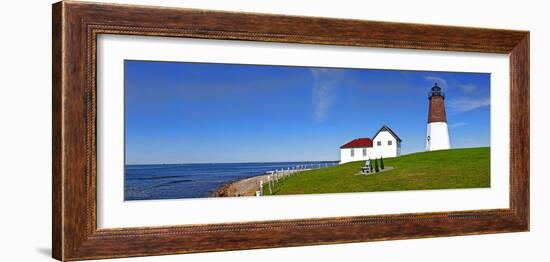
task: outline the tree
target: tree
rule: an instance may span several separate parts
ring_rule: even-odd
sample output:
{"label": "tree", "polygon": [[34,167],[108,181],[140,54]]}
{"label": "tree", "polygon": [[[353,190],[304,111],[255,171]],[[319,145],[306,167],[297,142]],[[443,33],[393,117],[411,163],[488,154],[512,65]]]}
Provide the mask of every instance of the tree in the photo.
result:
{"label": "tree", "polygon": [[371,160],[369,157],[367,164],[368,162],[369,168],[368,173],[373,173],[373,165]]}
{"label": "tree", "polygon": [[376,158],[375,161],[375,171],[377,174],[380,170],[379,169],[378,161],[378,158]]}
{"label": "tree", "polygon": [[385,168],[384,163],[382,155],[380,159],[380,162],[381,166],[380,164],[381,170],[384,170]]}
{"label": "tree", "polygon": [[374,160],[370,160],[369,158],[370,162],[370,171],[371,173],[375,173],[375,165]]}

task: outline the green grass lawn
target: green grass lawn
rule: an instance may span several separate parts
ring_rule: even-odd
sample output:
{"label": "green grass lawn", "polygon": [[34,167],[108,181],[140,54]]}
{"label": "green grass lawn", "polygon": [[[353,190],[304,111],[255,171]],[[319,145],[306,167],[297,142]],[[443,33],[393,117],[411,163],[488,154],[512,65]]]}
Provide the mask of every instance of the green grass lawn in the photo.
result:
{"label": "green grass lawn", "polygon": [[[393,170],[367,175],[357,175],[360,171],[365,161],[352,162],[336,166],[313,170],[305,171],[280,181],[273,187],[273,195],[304,194],[385,191],[414,190],[462,188],[481,188],[490,186],[490,147],[474,148],[456,149],[416,153],[393,158],[384,159],[385,167],[394,166]],[[269,195],[269,190],[266,184],[263,191],[264,195]]]}

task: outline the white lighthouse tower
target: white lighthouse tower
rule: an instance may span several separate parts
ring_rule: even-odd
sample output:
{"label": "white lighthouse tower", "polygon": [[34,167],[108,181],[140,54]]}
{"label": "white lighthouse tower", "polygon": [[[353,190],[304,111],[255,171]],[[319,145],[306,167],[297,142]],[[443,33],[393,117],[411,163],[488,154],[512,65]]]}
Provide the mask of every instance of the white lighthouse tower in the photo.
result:
{"label": "white lighthouse tower", "polygon": [[440,87],[436,84],[431,88],[431,92],[429,94],[429,106],[428,121],[426,143],[426,150],[428,151],[449,149],[451,148],[445,111],[445,107],[444,102],[445,96]]}

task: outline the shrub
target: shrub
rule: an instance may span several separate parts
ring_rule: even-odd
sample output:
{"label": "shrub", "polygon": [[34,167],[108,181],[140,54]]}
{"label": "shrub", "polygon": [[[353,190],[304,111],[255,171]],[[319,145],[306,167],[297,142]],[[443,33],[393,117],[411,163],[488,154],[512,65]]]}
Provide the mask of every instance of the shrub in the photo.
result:
{"label": "shrub", "polygon": [[371,160],[370,166],[371,164],[371,172],[374,173],[376,172],[375,167],[376,163],[375,160]]}
{"label": "shrub", "polygon": [[382,156],[380,159],[380,166],[381,170],[384,170],[385,168],[383,158]]}
{"label": "shrub", "polygon": [[378,162],[378,158],[374,160],[375,164],[375,172],[378,173],[380,171],[379,168]]}
{"label": "shrub", "polygon": [[370,158],[368,159],[369,167],[369,173],[373,173],[373,164]]}

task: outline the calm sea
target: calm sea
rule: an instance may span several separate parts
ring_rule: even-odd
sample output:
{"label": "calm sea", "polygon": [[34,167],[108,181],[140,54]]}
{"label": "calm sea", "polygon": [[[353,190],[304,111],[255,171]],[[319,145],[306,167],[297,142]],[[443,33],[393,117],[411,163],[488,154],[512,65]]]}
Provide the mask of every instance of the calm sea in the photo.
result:
{"label": "calm sea", "polygon": [[295,167],[299,165],[305,165],[312,168],[317,168],[319,164],[323,167],[326,165],[334,165],[338,162],[330,161],[324,161],[322,162],[289,162],[267,163],[224,163],[202,164],[175,164],[153,165],[126,165],[125,170],[125,200],[174,199],[208,197],[220,187],[225,184],[236,180],[264,174],[268,171],[272,171],[276,169],[285,169]]}

